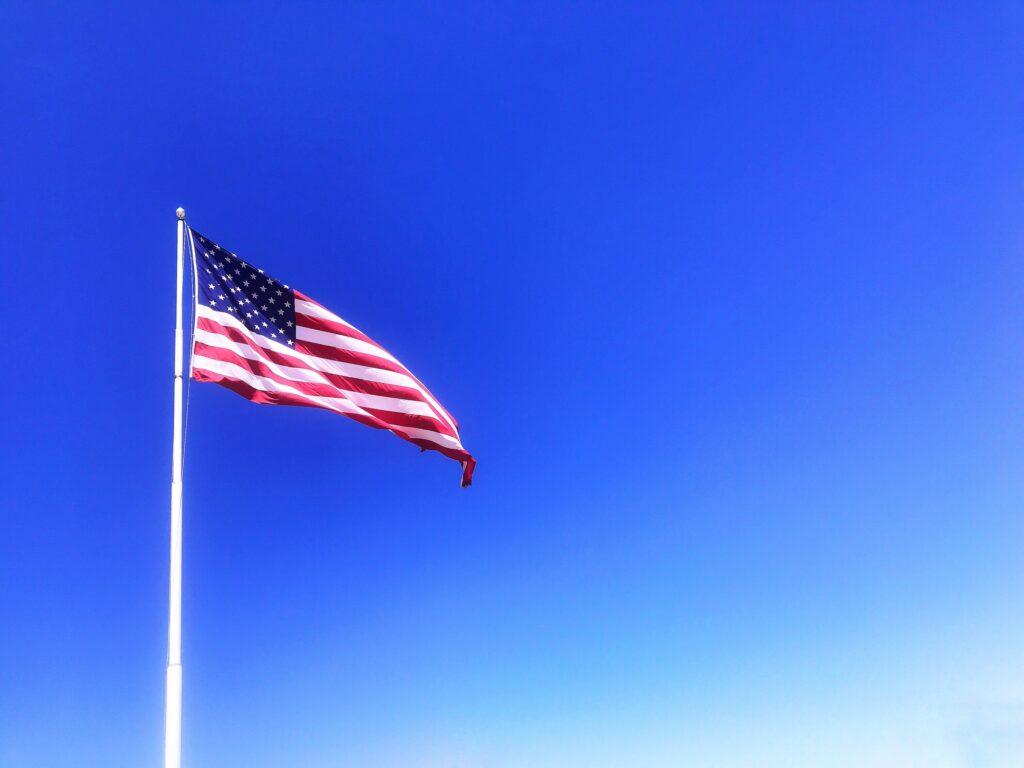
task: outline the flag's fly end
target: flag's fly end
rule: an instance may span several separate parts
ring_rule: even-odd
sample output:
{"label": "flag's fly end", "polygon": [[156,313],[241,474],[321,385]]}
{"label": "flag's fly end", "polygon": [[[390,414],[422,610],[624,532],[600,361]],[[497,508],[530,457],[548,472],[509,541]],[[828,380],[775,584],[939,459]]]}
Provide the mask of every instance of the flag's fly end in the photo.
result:
{"label": "flag's fly end", "polygon": [[462,463],[463,471],[461,487],[466,488],[472,486],[472,479],[476,464],[475,459],[470,458]]}

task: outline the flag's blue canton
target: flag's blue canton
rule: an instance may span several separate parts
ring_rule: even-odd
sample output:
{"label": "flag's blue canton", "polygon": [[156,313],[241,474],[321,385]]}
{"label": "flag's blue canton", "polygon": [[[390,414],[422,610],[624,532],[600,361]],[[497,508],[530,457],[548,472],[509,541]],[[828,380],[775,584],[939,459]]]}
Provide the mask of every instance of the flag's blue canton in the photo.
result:
{"label": "flag's blue canton", "polygon": [[215,310],[231,313],[254,332],[288,346],[294,347],[296,335],[295,301],[294,292],[286,285],[279,282],[192,230],[198,288],[197,302]]}

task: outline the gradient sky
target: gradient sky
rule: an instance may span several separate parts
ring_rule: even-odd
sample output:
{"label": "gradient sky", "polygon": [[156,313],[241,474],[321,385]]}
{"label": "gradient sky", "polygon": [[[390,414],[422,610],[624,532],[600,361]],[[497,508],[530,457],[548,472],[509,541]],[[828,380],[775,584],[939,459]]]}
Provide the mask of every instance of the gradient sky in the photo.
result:
{"label": "gradient sky", "polygon": [[217,386],[193,384],[185,476],[184,765],[260,768],[989,767],[1024,763],[1024,430],[1021,298],[1024,288],[1024,3],[587,3],[73,4],[4,2],[0,7],[0,188],[4,227],[2,320],[8,364],[0,432],[0,765],[13,768],[159,768],[162,760],[176,206],[198,230],[355,322],[407,363],[459,419],[479,465],[473,489],[460,491],[454,463],[326,412],[256,406]]}

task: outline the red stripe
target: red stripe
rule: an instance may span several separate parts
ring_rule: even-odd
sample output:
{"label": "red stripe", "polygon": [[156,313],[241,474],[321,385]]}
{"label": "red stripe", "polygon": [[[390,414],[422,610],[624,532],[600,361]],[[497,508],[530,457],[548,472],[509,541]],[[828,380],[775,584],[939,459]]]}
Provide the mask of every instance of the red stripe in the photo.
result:
{"label": "red stripe", "polygon": [[[217,383],[241,395],[250,401],[262,404],[283,405],[310,407],[323,409],[323,406],[302,396],[289,393],[271,392],[255,388],[245,382],[212,371],[208,371],[197,367],[193,369],[192,378],[201,382]],[[378,429],[388,429],[388,427],[370,418],[357,414],[341,414],[360,422],[365,425]]]}
{"label": "red stripe", "polygon": [[[262,404],[283,405],[323,408],[319,404],[312,402],[301,396],[288,393],[269,392],[255,388],[247,383],[210,371],[194,367],[192,377],[197,381],[215,383],[225,387],[253,402]],[[464,463],[462,482],[463,487],[467,487],[471,484],[476,462],[468,452],[441,446],[426,440],[407,436],[358,414],[341,414],[365,425],[380,429],[387,429],[400,438],[417,445],[424,450],[432,450]]]}
{"label": "red stripe", "polygon": [[[429,392],[426,386],[400,363],[396,363],[369,355],[305,340],[296,340],[295,349],[316,358],[349,363],[387,370],[409,376],[418,384],[423,391]],[[435,397],[433,403],[427,401],[433,410],[442,410],[443,416],[447,416],[457,429],[459,424],[456,419],[442,407]]]}
{"label": "red stripe", "polygon": [[[364,341],[386,352],[381,345],[357,329],[344,323],[339,323],[328,319],[301,313],[296,310],[296,322],[300,325],[316,330],[336,333]],[[396,370],[409,376],[417,383],[422,390],[429,392],[428,388],[410,371],[402,364],[398,362],[398,369],[388,367],[388,370]],[[334,314],[320,303],[298,291],[293,289],[294,298],[313,304],[326,312]],[[448,420],[458,428],[458,422],[434,397],[436,404],[435,410],[439,409]],[[378,367],[383,367],[375,363],[362,363]],[[312,342],[303,341],[302,344],[312,344]]]}
{"label": "red stripe", "polygon": [[[250,360],[232,351],[194,341],[194,351],[203,356],[232,363],[250,372],[298,390],[298,394],[265,391],[233,378],[195,366],[192,375],[196,380],[217,383],[256,403],[328,408],[308,399],[308,395],[344,398],[352,403],[342,390],[423,402],[439,414],[437,418],[364,407],[365,414],[341,413],[358,422],[379,429],[386,429],[425,450],[434,450],[463,464],[462,486],[471,485],[476,462],[466,450],[446,447],[422,438],[415,438],[401,432],[403,426],[434,431],[459,440],[458,434],[443,420],[445,415],[457,426],[455,419],[440,404],[423,394],[429,391],[404,365],[379,357],[303,340],[295,340],[296,351],[327,361],[343,362],[407,375],[422,388],[423,392],[410,387],[352,378],[338,374],[315,371],[329,383],[298,382],[275,375],[262,360],[285,366],[316,371],[307,362],[279,351],[266,349],[255,342],[249,332],[227,326],[205,317],[198,317],[197,327],[246,345],[257,352],[262,361]],[[302,326],[360,340],[383,350],[377,343],[354,328],[323,318],[297,313],[296,319]],[[295,298],[323,307],[299,291],[293,291]]]}
{"label": "red stripe", "polygon": [[[197,341],[194,346],[198,356],[234,364],[254,374],[288,386],[297,390],[304,395],[332,398],[342,398],[351,403],[352,401],[345,392],[329,384],[312,382],[296,381],[279,375],[264,363],[240,356],[236,352]],[[421,415],[364,406],[352,403],[374,417],[387,426],[406,426],[438,432],[458,439],[445,424],[437,419]],[[196,365],[202,368],[202,360],[197,360]]]}
{"label": "red stripe", "polygon": [[[296,321],[298,325],[313,329],[341,335],[366,342],[385,351],[377,342],[351,326],[325,318],[303,313],[300,309],[296,309]],[[309,301],[307,298],[302,300]]]}
{"label": "red stripe", "polygon": [[[303,359],[267,349],[255,343],[250,335],[237,329],[221,325],[206,317],[200,317],[198,327],[207,332],[217,334],[255,350],[262,357],[280,365],[314,372],[328,380],[331,385],[339,389],[421,402],[436,414],[434,406],[419,390],[394,384],[351,378],[314,369]],[[424,427],[459,439],[459,435],[438,413],[434,426]],[[196,347],[201,346],[205,349],[216,349],[232,355],[230,362],[237,362],[241,365],[250,366],[252,360],[220,347],[212,347],[196,340]],[[217,359],[225,359],[212,353],[206,355]],[[339,396],[339,392],[333,392],[325,396]],[[421,426],[417,423],[406,426]],[[424,415],[418,419],[428,419]],[[312,394],[323,394],[321,391]]]}
{"label": "red stripe", "polygon": [[[255,343],[248,334],[234,328],[222,325],[207,318],[199,318],[197,328],[223,336],[237,343],[243,343],[255,350],[264,358],[278,364],[315,371],[340,388],[365,394],[392,397],[422,402],[436,412],[435,406],[417,389],[401,385],[366,380],[323,371],[314,368],[302,359],[268,349]],[[457,438],[457,433],[445,422],[443,432]],[[439,413],[437,418],[443,423],[445,418]]]}
{"label": "red stripe", "polygon": [[301,351],[315,357],[377,368],[403,374],[410,375],[408,371],[401,364],[382,358],[367,354],[301,339],[296,339],[295,346],[297,351]]}

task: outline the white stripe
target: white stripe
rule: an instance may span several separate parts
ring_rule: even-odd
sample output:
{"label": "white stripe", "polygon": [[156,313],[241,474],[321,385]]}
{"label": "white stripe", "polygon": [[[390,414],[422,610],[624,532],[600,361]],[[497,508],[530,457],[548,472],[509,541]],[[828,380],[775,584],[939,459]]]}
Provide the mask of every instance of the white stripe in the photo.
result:
{"label": "white stripe", "polygon": [[196,341],[231,351],[238,355],[265,364],[274,374],[293,381],[323,384],[333,386],[321,373],[308,369],[281,365],[261,355],[249,346],[232,340],[220,334],[200,329],[196,329]]}
{"label": "white stripe", "polygon": [[303,367],[284,366],[268,359],[249,346],[232,340],[222,335],[198,328],[196,335],[197,341],[231,351],[242,357],[262,363],[276,375],[294,381],[320,384],[331,387],[359,406],[400,413],[425,416],[435,421],[440,421],[428,404],[417,400],[351,391],[337,385],[329,380],[319,372]]}
{"label": "white stripe", "polygon": [[258,334],[254,334],[233,314],[216,310],[203,304],[197,304],[197,311],[198,315],[214,321],[222,325],[229,326],[243,333],[264,348],[284,354],[288,354],[298,357],[298,353],[286,345]]}
{"label": "white stripe", "polygon": [[350,399],[361,407],[406,414],[423,416],[437,422],[439,421],[436,415],[427,403],[421,401],[404,399],[345,390],[340,390]]}
{"label": "white stripe", "polygon": [[196,354],[196,370],[206,371],[228,377],[245,383],[260,391],[284,393],[294,395],[323,407],[343,413],[356,413],[369,416],[356,406],[344,398],[329,398],[306,394],[295,388],[269,378],[258,375],[236,364],[204,357]]}
{"label": "white stripe", "polygon": [[295,311],[312,317],[316,317],[336,322],[358,331],[354,326],[325,308],[315,303],[296,298],[295,303]]}
{"label": "white stripe", "polygon": [[[196,355],[194,369],[220,375],[243,382],[260,391],[285,393],[297,396],[313,404],[344,414],[361,414],[383,424],[383,420],[367,413],[344,397],[335,398],[310,395],[275,380],[255,374],[236,364]],[[448,436],[433,431],[416,428],[386,424],[389,430],[398,434],[423,439],[445,447],[464,450],[459,442]]]}
{"label": "white stripe", "polygon": [[264,348],[296,359],[316,370],[326,373],[332,373],[357,379],[392,384],[411,388],[419,392],[434,407],[435,413],[431,416],[439,416],[457,436],[458,428],[447,412],[419,382],[410,375],[384,369],[332,360],[304,353],[258,334],[254,334],[236,317],[232,314],[215,310],[200,303],[197,307],[197,315],[205,317],[218,323],[235,329],[244,334],[256,344]]}
{"label": "white stripe", "polygon": [[429,441],[439,445],[461,451],[465,450],[460,442],[449,436],[427,430],[404,426],[398,427],[404,432],[410,436]]}
{"label": "white stripe", "polygon": [[[366,342],[346,336],[316,329],[297,324],[295,338],[377,356],[390,361],[408,370],[400,361],[374,342]],[[354,326],[322,307],[307,301],[296,299],[295,306],[296,312],[335,321],[352,329],[358,331]],[[458,427],[447,412],[419,382],[413,379],[413,386],[425,397],[445,423],[458,435]]]}
{"label": "white stripe", "polygon": [[297,325],[296,330],[296,339],[313,342],[377,357],[396,363],[399,363],[392,355],[376,345],[355,338]]}
{"label": "white stripe", "polygon": [[384,369],[332,360],[309,355],[252,332],[233,315],[211,309],[203,305],[199,305],[199,314],[221,324],[230,326],[245,334],[263,348],[291,356],[325,373],[334,373],[352,378],[409,387],[423,393],[422,388],[415,379],[406,374]]}

